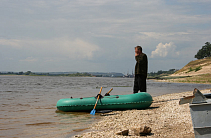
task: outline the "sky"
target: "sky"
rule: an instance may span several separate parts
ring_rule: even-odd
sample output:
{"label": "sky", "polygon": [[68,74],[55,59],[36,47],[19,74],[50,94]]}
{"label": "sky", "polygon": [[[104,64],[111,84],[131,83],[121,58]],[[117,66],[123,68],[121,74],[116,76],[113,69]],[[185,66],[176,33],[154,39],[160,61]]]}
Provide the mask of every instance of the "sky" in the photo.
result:
{"label": "sky", "polygon": [[156,72],[159,70],[180,69],[192,60],[196,60],[194,57],[206,42],[211,42],[211,0],[121,0],[20,0],[16,1],[12,0],[0,0],[0,71],[11,71],[18,72],[22,71],[43,72],[66,72],[70,71],[87,72],[118,72],[126,74],[134,72],[135,64],[135,58],[134,47],[138,45],[142,46],[144,52],[148,58],[148,72]]}

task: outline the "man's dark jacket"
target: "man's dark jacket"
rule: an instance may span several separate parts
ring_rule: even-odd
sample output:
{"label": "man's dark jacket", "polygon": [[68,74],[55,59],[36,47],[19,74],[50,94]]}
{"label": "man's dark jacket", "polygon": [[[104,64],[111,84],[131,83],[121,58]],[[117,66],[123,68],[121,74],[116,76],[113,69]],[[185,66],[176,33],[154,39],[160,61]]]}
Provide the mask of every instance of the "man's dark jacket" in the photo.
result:
{"label": "man's dark jacket", "polygon": [[138,74],[143,75],[147,77],[148,67],[148,62],[147,55],[143,53],[141,53],[141,54],[135,57],[136,61],[137,61],[135,67],[135,75]]}

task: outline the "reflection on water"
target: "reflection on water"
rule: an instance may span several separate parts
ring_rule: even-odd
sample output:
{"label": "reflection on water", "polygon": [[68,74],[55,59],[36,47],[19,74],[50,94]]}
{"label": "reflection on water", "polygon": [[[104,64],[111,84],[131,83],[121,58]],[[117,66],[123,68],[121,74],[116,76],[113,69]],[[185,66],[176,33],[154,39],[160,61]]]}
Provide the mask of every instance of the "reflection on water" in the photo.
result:
{"label": "reflection on water", "polygon": [[[82,78],[72,77],[43,77],[21,76],[0,76],[0,124],[0,137],[64,137],[62,138],[70,137],[88,129],[91,124],[97,121],[101,118],[97,112],[95,116],[93,116],[88,113],[78,113],[68,112],[70,113],[56,111],[56,104],[59,99],[63,98],[67,98],[72,96],[73,98],[80,97],[86,97],[95,96],[99,93],[100,87],[103,87],[102,93],[103,95],[107,92],[113,87],[113,91],[109,94],[117,95],[115,94],[131,94],[133,87],[133,78],[90,78],[86,77]],[[159,82],[147,81],[147,92],[151,94],[152,96],[156,96],[168,93],[174,93],[178,92],[191,91],[195,88],[201,89],[211,88],[210,85],[193,84],[171,83],[165,83]]]}

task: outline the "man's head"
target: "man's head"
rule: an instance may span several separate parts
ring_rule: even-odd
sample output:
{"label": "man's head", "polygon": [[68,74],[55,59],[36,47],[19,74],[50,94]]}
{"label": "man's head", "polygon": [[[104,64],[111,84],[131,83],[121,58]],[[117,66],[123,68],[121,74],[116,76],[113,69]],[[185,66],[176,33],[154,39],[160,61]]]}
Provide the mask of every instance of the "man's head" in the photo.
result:
{"label": "man's head", "polygon": [[135,52],[138,54],[142,53],[142,47],[140,46],[136,46],[135,48]]}

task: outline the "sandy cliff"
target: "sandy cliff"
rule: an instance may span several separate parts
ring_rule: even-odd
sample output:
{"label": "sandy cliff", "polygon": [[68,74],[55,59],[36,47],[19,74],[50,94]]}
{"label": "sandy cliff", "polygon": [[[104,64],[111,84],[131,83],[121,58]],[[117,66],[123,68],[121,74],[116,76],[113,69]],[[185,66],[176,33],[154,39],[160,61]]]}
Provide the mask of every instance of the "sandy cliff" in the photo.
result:
{"label": "sandy cliff", "polygon": [[192,61],[188,63],[188,64],[178,71],[171,75],[172,76],[192,76],[206,74],[211,74],[211,57],[206,58]]}

